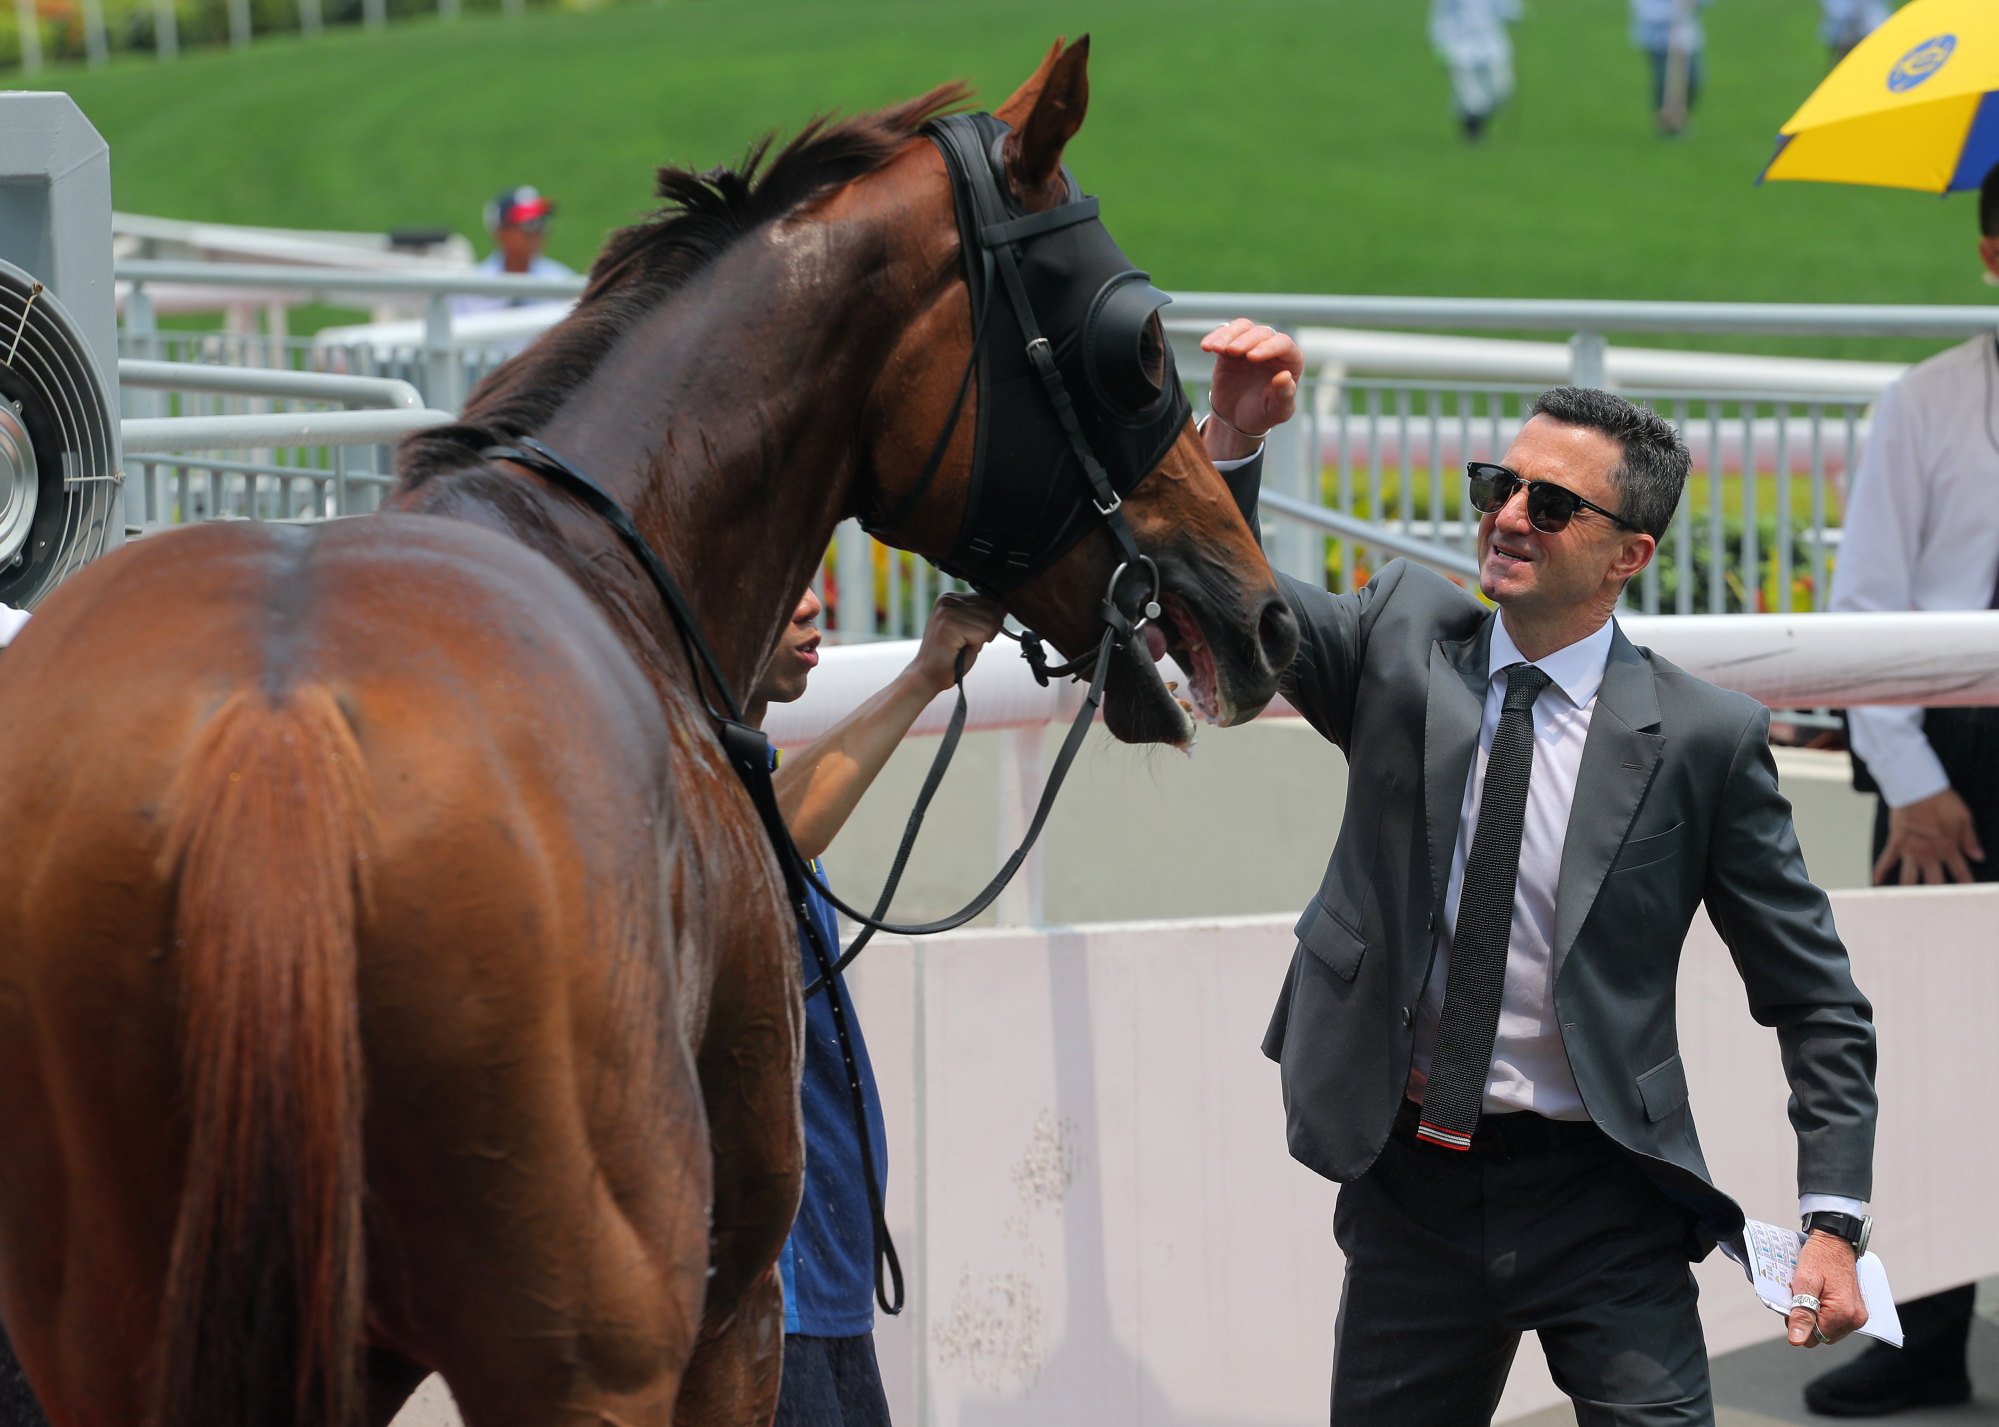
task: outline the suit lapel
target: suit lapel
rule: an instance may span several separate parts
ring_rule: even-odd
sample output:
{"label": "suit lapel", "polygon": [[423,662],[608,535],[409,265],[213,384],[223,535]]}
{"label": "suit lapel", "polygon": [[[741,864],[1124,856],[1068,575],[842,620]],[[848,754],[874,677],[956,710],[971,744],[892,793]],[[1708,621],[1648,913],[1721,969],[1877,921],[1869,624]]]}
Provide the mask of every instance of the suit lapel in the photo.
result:
{"label": "suit lapel", "polygon": [[1611,649],[1582,754],[1558,881],[1555,918],[1554,969],[1558,973],[1590,911],[1662,758],[1666,738],[1654,731],[1661,721],[1652,669],[1619,628],[1614,630]]}
{"label": "suit lapel", "polygon": [[1477,745],[1487,684],[1492,617],[1490,613],[1471,636],[1459,641],[1438,640],[1430,650],[1424,738],[1424,784],[1426,823],[1432,882],[1432,911],[1447,885],[1460,823],[1466,784]]}

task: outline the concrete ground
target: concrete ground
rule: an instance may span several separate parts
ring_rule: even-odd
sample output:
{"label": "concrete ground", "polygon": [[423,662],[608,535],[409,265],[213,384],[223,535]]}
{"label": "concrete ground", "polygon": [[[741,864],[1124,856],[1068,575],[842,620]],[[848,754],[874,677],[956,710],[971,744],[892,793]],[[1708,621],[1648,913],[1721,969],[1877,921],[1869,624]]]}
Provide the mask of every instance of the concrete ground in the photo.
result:
{"label": "concrete ground", "polygon": [[[1717,1405],[1716,1427],[1777,1427],[1781,1424],[1813,1424],[1824,1427],[1837,1420],[1807,1413],[1800,1394],[1805,1381],[1852,1358],[1869,1339],[1853,1338],[1833,1347],[1800,1352],[1779,1341],[1746,1349],[1715,1359],[1712,1369]],[[1999,1279],[1980,1284],[1979,1316],[1974,1322],[1969,1356],[1974,1395],[1970,1402],[1956,1407],[1916,1410],[1871,1420],[1899,1427],[1929,1427],[1933,1424],[1999,1424]],[[1575,1421],[1572,1410],[1559,1407],[1514,1420],[1508,1427],[1567,1427]]]}

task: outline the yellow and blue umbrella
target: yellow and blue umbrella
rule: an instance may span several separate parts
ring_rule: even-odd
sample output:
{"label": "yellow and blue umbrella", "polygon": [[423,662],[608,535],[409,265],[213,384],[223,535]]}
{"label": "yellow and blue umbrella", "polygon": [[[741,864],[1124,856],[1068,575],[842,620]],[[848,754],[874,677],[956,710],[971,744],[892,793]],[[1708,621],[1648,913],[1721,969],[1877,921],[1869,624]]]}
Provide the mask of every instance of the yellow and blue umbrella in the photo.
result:
{"label": "yellow and blue umbrella", "polygon": [[1768,180],[1802,180],[1897,187],[1939,193],[1977,189],[1987,171],[1999,162],[1999,0],[1911,0],[1851,51],[1781,129],[1777,150],[1761,176]]}

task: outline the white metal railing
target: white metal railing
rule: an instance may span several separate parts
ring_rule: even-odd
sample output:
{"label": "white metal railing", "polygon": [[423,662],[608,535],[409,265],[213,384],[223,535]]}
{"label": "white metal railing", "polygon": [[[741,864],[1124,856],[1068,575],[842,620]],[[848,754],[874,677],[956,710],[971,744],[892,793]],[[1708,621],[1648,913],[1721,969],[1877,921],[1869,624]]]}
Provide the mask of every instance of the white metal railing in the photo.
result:
{"label": "white metal railing", "polygon": [[[1196,349],[1197,334],[1226,316],[1246,314],[1295,329],[1310,360],[1300,418],[1274,434],[1266,459],[1266,543],[1274,565],[1339,590],[1356,587],[1388,558],[1407,554],[1461,577],[1470,569],[1476,520],[1462,503],[1462,462],[1499,456],[1537,393],[1555,381],[1613,386],[1678,423],[1694,456],[1694,482],[1657,559],[1626,596],[1631,610],[1677,614],[1825,609],[1845,487],[1866,436],[1868,405],[1902,365],[1610,347],[1607,333],[1955,338],[1992,327],[1989,308],[1508,300],[1264,294],[1184,294],[1169,309],[1183,378],[1203,389],[1210,366]],[[478,379],[556,318],[584,281],[183,262],[124,261],[125,353],[392,377],[416,385],[431,408],[452,412]],[[917,633],[935,590],[954,586],[921,561],[889,551],[849,525],[836,538],[819,582],[833,639],[899,638]],[[159,330],[148,297],[178,284],[275,300],[361,296],[422,302],[424,317],[299,340],[278,332],[182,333]],[[551,308],[454,318],[449,299],[460,292],[553,298]],[[1566,332],[1561,344],[1433,335],[1435,329]]]}
{"label": "white metal railing", "polygon": [[[1775,709],[1838,708],[1856,704],[1999,705],[1999,613],[1632,616],[1620,620],[1628,636],[1697,676],[1750,695]],[[969,731],[1003,731],[997,754],[996,847],[1017,846],[1040,793],[1046,730],[1071,720],[1081,706],[1081,686],[1067,680],[1040,686],[1009,645],[987,649],[965,678]],[[803,698],[768,709],[764,728],[778,746],[799,747],[822,735],[887,685],[916,653],[916,641],[878,641],[827,647]],[[1000,925],[1041,925],[1046,870],[1042,847],[1036,846],[996,908]],[[956,699],[949,692],[934,699],[912,725],[910,737],[935,736],[947,727]],[[1281,696],[1260,718],[1296,717]],[[1169,659],[1161,661],[1161,676],[1185,682],[1186,675]]]}
{"label": "white metal railing", "polygon": [[[1860,705],[1999,706],[1999,611],[1962,612],[1619,617],[1625,635],[1694,675],[1779,709]],[[827,647],[802,699],[769,709],[765,729],[780,746],[802,745],[823,734],[884,687],[915,655],[919,642],[906,639]],[[1010,644],[990,647],[967,675],[968,730],[1026,727],[1066,719],[1080,706],[1081,685],[1067,680],[1041,687]],[[912,737],[941,733],[950,719],[955,697],[948,692],[935,698],[911,728]],[[1186,676],[1170,658],[1160,661],[1165,678],[1185,681]],[[1266,716],[1295,716],[1281,697]]]}
{"label": "white metal railing", "polygon": [[[119,385],[128,414],[120,425],[127,478],[123,487],[125,530],[132,535],[196,520],[220,518],[318,519],[374,508],[390,481],[387,450],[410,433],[450,421],[451,413],[428,409],[416,387],[400,380],[127,358],[119,362]],[[238,459],[219,459],[213,452],[241,452]]]}

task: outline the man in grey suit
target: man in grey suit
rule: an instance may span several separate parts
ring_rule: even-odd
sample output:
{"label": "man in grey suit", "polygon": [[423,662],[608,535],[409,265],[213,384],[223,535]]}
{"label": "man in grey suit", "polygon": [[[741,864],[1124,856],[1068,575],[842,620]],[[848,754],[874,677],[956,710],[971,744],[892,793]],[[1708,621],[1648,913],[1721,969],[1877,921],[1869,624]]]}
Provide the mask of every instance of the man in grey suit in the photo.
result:
{"label": "man in grey suit", "polygon": [[[1841,1338],[1865,1322],[1854,1265],[1866,1232],[1875,1110],[1873,1027],[1822,893],[1809,882],[1767,744],[1768,711],[1630,644],[1612,617],[1623,586],[1649,562],[1683,492],[1689,455],[1670,424],[1608,393],[1567,387],[1545,393],[1501,462],[1470,466],[1482,589],[1499,613],[1440,575],[1398,560],[1350,596],[1284,580],[1303,637],[1283,692],[1350,761],[1346,815],[1320,889],[1297,924],[1298,945],[1263,1047],[1279,1063],[1292,1155],[1342,1185],[1333,1229],[1349,1261],[1338,1322],[1332,1412],[1336,1427],[1457,1427],[1490,1420],[1522,1331],[1535,1330],[1582,1424],[1711,1424],[1707,1363],[1688,1263],[1742,1227],[1742,1210],[1712,1184],[1695,1133],[1677,1042],[1674,997],[1682,940],[1702,904],[1735,957],[1755,1019],[1777,1030],[1797,1138],[1800,1210],[1813,1230],[1800,1253],[1788,1337],[1798,1347]],[[1205,439],[1253,518],[1260,436],[1290,414],[1302,365],[1289,339],[1238,320],[1206,339],[1217,364]]]}

